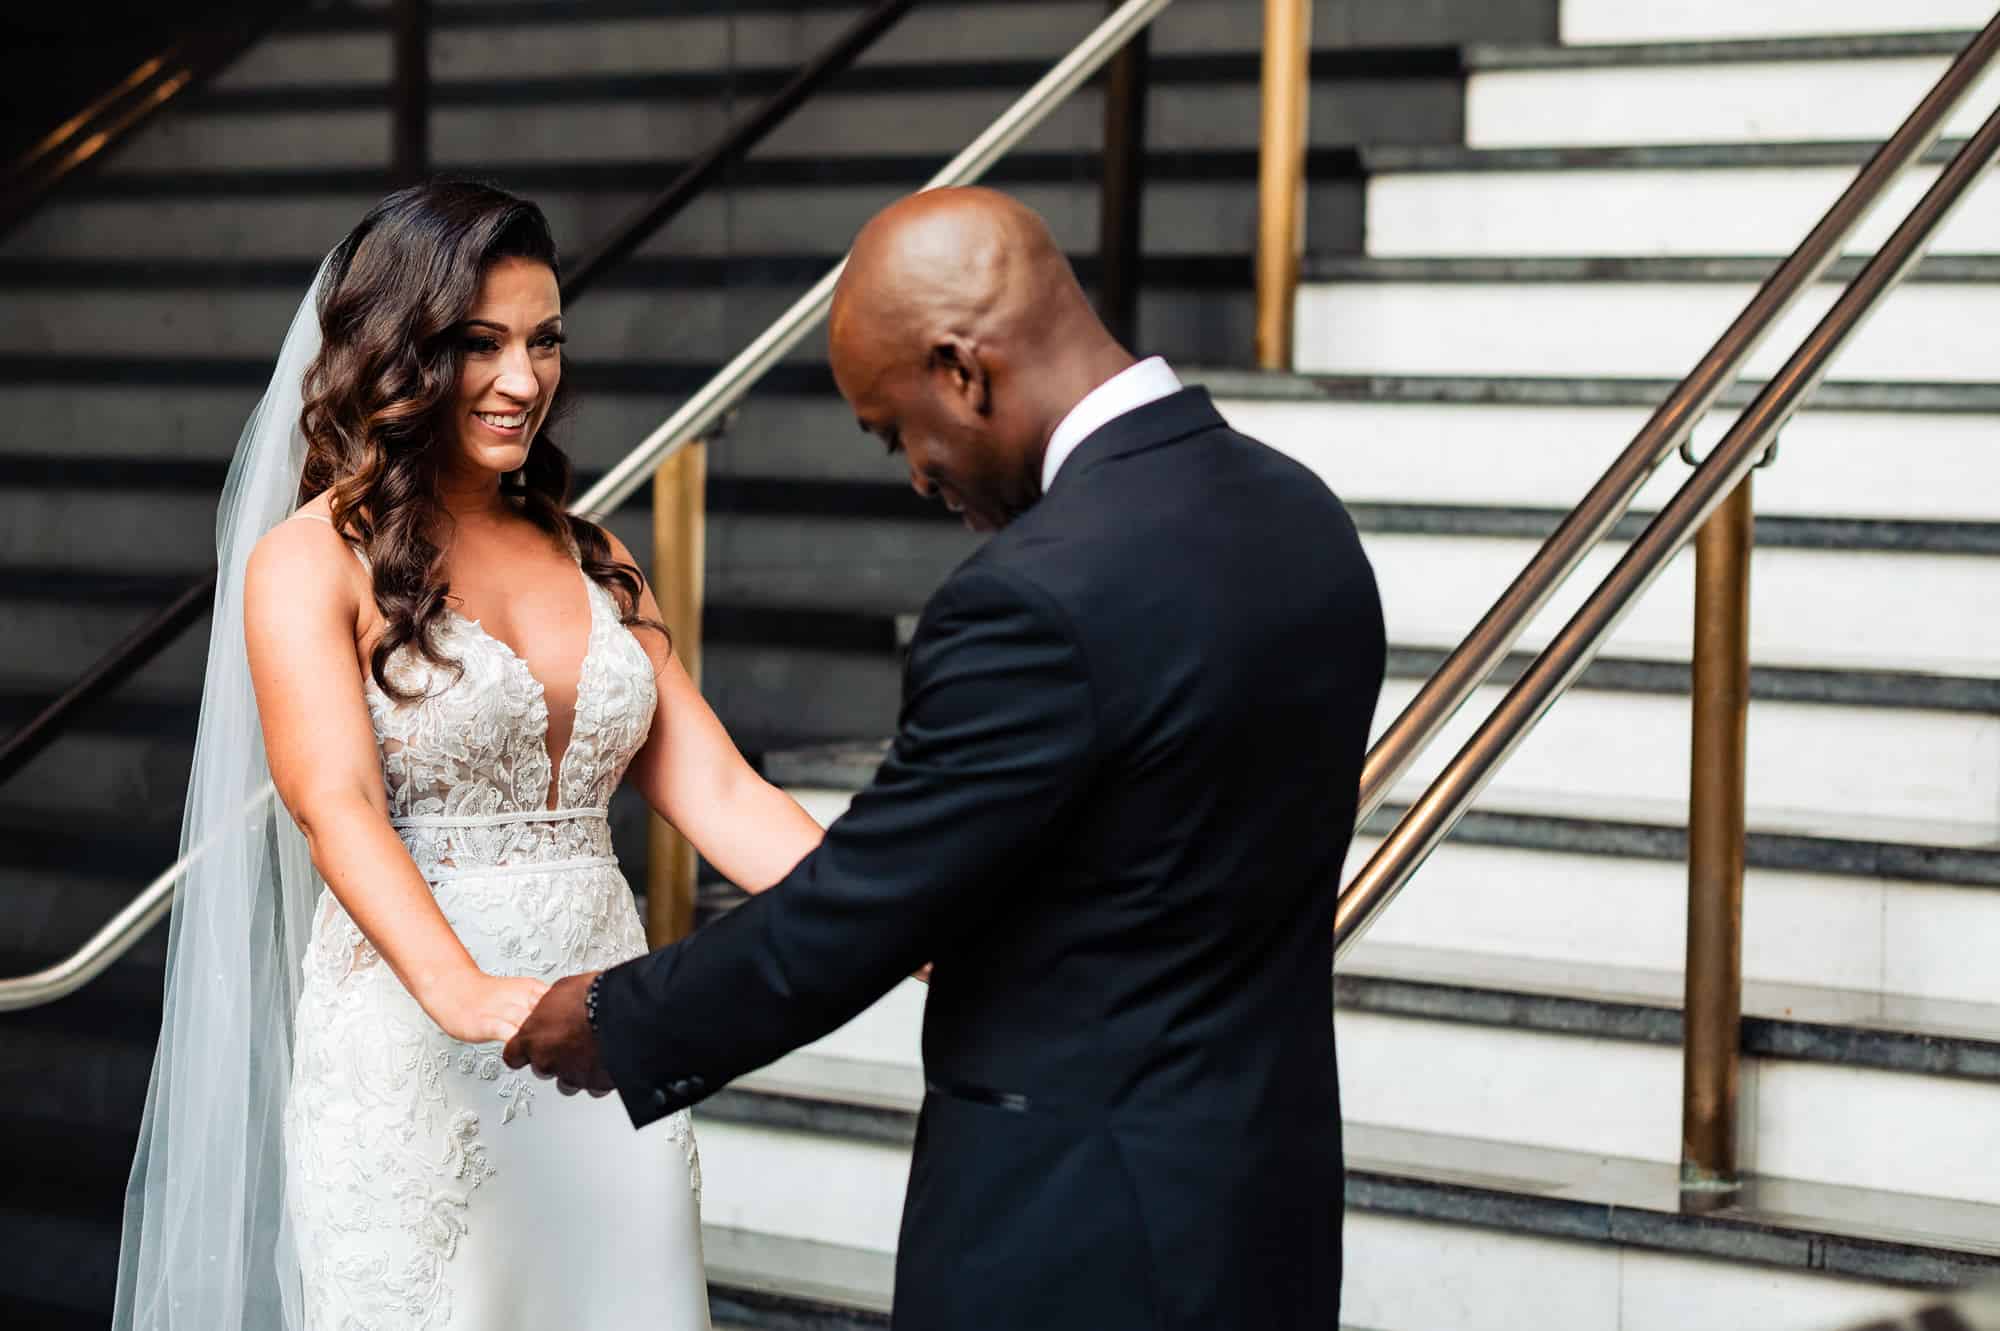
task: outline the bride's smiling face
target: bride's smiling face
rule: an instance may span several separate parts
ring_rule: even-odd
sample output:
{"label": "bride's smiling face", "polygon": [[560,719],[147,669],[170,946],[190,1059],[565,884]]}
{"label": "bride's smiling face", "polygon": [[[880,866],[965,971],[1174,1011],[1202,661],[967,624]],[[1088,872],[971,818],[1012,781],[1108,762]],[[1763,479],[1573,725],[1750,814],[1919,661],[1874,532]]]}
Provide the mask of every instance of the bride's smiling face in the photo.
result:
{"label": "bride's smiling face", "polygon": [[554,399],[562,374],[563,327],[557,278],[546,264],[527,258],[505,258],[494,261],[484,274],[475,307],[456,331],[463,365],[451,407],[457,445],[455,463],[464,469],[503,474],[520,469]]}

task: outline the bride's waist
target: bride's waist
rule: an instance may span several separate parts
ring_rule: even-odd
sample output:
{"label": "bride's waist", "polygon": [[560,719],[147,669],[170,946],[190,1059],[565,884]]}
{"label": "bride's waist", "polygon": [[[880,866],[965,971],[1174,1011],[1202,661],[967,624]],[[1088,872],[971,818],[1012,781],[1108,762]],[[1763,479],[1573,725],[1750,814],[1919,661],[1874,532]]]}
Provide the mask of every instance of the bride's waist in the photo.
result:
{"label": "bride's waist", "polygon": [[426,879],[436,882],[458,877],[615,866],[607,812],[604,808],[581,808],[461,816],[424,814],[394,817],[390,821]]}

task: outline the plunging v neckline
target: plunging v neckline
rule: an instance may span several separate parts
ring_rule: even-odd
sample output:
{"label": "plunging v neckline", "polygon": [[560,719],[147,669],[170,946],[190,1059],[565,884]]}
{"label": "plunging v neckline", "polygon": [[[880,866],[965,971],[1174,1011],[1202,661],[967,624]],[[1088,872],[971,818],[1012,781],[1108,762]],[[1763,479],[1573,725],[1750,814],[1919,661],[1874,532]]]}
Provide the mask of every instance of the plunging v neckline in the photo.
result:
{"label": "plunging v neckline", "polygon": [[543,793],[538,812],[554,812],[560,808],[565,770],[575,746],[577,723],[583,711],[590,666],[596,652],[598,609],[590,577],[579,564],[577,571],[584,585],[587,613],[585,648],[579,664],[576,694],[572,707],[569,733],[560,756],[549,751],[549,740],[552,728],[546,687],[521,654],[510,644],[485,628],[481,620],[470,617],[446,603],[446,613],[499,650],[505,659],[513,664],[533,687],[542,704],[541,732],[538,741],[549,762],[551,784]]}

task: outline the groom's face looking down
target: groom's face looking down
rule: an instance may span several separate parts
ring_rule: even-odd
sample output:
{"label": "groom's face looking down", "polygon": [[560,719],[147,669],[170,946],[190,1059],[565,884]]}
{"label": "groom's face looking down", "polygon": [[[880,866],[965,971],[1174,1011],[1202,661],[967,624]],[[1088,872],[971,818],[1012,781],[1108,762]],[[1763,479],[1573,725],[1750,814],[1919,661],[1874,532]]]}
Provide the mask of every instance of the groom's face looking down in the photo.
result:
{"label": "groom's face looking down", "polygon": [[1050,435],[1063,416],[1092,389],[1133,362],[1097,320],[1068,263],[1042,220],[1018,202],[990,190],[935,190],[895,203],[862,229],[834,299],[829,325],[832,372],[862,427],[904,460],[917,493],[941,500],[976,530],[994,531],[1025,511],[1041,496],[1040,469]]}

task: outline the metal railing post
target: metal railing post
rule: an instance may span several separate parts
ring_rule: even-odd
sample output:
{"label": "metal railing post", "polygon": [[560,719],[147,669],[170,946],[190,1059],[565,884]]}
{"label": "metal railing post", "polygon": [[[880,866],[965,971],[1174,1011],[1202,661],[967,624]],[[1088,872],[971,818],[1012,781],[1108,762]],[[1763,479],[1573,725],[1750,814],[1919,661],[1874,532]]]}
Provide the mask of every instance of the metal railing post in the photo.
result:
{"label": "metal railing post", "polygon": [[1746,738],[1749,695],[1749,579],[1754,531],[1752,476],[1748,474],[1696,536],[1696,582],[1692,690],[1688,903],[1685,970],[1682,1183],[1687,1188],[1732,1187],[1736,1182],[1742,974],[1742,910],[1745,863]]}
{"label": "metal railing post", "polygon": [[[1142,229],[1150,43],[1149,29],[1135,35],[1109,64],[1105,86],[1103,173],[1100,200],[1099,272],[1099,313],[1115,338],[1129,349],[1136,349],[1142,266]],[[1110,0],[1109,8],[1116,10],[1118,0]]]}
{"label": "metal railing post", "polygon": [[429,64],[430,0],[395,0],[393,15],[393,68],[391,92],[392,142],[392,170],[399,186],[419,183],[429,172],[430,69]]}
{"label": "metal railing post", "polygon": [[[653,491],[654,566],[652,582],[677,658],[698,688],[701,682],[701,628],[704,594],[706,444],[698,439],[674,453],[655,471]],[[697,857],[694,845],[656,814],[649,821],[647,928],[649,941],[656,947],[687,936],[693,929],[697,882]]]}
{"label": "metal railing post", "polygon": [[1262,370],[1292,369],[1294,313],[1304,235],[1306,154],[1307,150],[1312,0],[1265,0],[1265,28],[1262,68],[1262,114],[1259,169],[1259,203],[1256,266],[1256,360]]}

